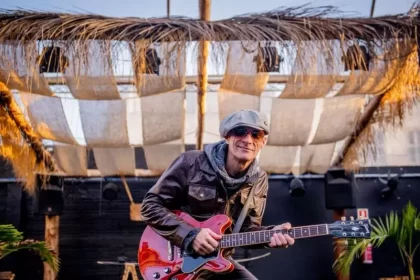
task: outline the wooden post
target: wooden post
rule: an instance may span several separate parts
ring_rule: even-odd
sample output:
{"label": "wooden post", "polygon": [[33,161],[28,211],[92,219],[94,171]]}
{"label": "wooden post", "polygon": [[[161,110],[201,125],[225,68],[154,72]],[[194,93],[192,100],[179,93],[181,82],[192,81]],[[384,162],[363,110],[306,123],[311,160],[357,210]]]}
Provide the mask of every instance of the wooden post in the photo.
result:
{"label": "wooden post", "polygon": [[[58,258],[59,252],[59,226],[60,216],[50,216],[46,215],[45,218],[45,241],[51,248],[54,252],[54,253]],[[54,280],[58,277],[57,276],[50,266],[46,263],[44,263],[44,280]]]}
{"label": "wooden post", "polygon": [[[197,96],[198,110],[198,118],[197,141],[197,149],[202,150],[203,146],[204,119],[206,103],[206,95],[208,80],[208,73],[207,68],[208,62],[208,58],[210,43],[209,41],[202,40],[197,44],[199,44],[198,67],[198,75],[197,88],[198,92]],[[210,16],[211,0],[199,0],[200,20],[210,21]]]}
{"label": "wooden post", "polygon": [[[343,209],[335,209],[333,213],[333,217],[334,221],[339,221],[343,218],[341,217],[345,217],[345,210]],[[344,250],[343,246],[338,246],[338,243],[336,243],[337,245],[335,250],[334,251],[334,260],[337,260],[339,256],[343,251]],[[347,275],[344,275],[339,272],[337,275],[337,280],[348,280],[351,278]],[[338,238],[334,237],[334,241],[337,242]]]}

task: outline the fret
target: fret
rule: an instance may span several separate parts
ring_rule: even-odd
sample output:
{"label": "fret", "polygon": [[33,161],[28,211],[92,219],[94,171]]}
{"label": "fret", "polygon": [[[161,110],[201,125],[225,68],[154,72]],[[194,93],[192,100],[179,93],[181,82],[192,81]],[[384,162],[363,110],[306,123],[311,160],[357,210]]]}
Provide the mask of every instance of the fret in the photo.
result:
{"label": "fret", "polygon": [[305,237],[309,236],[309,232],[307,227],[302,227],[302,236]]}

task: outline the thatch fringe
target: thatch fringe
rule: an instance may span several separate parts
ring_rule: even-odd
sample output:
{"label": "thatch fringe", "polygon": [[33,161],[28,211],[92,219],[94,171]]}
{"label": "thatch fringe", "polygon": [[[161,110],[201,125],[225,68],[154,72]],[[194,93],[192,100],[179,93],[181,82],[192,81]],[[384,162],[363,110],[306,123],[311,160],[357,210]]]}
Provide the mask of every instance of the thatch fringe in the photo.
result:
{"label": "thatch fringe", "polygon": [[336,15],[345,16],[332,6],[317,7],[312,8],[306,5],[298,7],[280,9],[264,13],[248,14],[217,21],[207,21],[182,17],[160,18],[123,18],[109,17],[91,14],[76,14],[22,10],[0,10],[0,41],[15,40],[19,41],[34,40],[58,40],[75,41],[98,40],[112,40],[130,42],[138,40],[163,41],[196,41],[205,40],[219,42],[232,40],[251,41],[289,41],[340,39],[351,40],[355,39],[374,40],[392,37],[397,34],[415,37],[416,33],[415,27],[419,25],[419,20],[411,14],[402,14],[372,18],[350,17],[326,17]]}
{"label": "thatch fringe", "polygon": [[25,119],[17,104],[15,103],[10,91],[4,84],[0,82],[0,100],[1,104],[0,111],[0,132],[2,143],[0,147],[0,155],[10,162],[17,179],[22,180],[22,184],[29,193],[35,192],[37,172],[43,174],[47,171],[53,172],[57,170],[55,163],[50,153],[44,147],[41,140],[35,133]]}
{"label": "thatch fringe", "polygon": [[410,113],[413,107],[420,100],[420,73],[419,60],[417,52],[418,47],[413,44],[413,50],[401,66],[397,77],[394,79],[392,87],[385,93],[380,102],[379,106],[370,120],[368,125],[362,131],[344,156],[342,163],[343,168],[349,170],[358,171],[361,165],[365,164],[369,157],[372,161],[377,159],[377,155],[381,152],[376,144],[378,133],[399,129],[403,126],[405,116]]}

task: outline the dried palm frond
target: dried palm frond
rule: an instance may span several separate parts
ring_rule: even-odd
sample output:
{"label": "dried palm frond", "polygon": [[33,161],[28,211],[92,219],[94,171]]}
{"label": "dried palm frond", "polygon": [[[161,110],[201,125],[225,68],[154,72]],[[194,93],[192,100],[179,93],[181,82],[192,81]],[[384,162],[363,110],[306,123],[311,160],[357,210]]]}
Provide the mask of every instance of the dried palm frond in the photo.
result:
{"label": "dried palm frond", "polygon": [[393,37],[397,34],[414,38],[416,33],[415,27],[419,25],[419,20],[409,14],[392,15],[373,18],[351,17],[330,17],[334,15],[342,15],[335,7],[329,6],[312,8],[305,5],[293,8],[279,9],[265,13],[241,15],[226,19],[208,22],[197,19],[181,17],[161,18],[141,18],[129,17],[125,18],[109,17],[92,14],[75,14],[51,12],[43,12],[27,10],[0,10],[0,41],[59,40],[71,42],[91,40],[110,40],[132,42],[139,40],[146,40],[154,42],[195,41],[206,40],[216,42],[220,42],[232,40],[251,41],[290,41],[340,39],[349,40],[358,39],[370,41]]}
{"label": "dried palm frond", "polygon": [[0,81],[0,98],[1,102],[0,113],[0,132],[1,138],[0,155],[4,157],[7,161],[11,163],[14,172],[17,179],[22,181],[22,186],[32,194],[36,187],[36,172],[44,174],[45,170],[52,171],[56,170],[55,163],[50,154],[45,149],[40,139],[35,133],[26,121],[24,116],[20,111],[18,107],[14,102],[10,92]]}
{"label": "dried palm frond", "polygon": [[413,44],[407,56],[399,66],[397,75],[392,79],[392,84],[388,90],[384,93],[378,107],[369,121],[347,152],[342,162],[342,166],[347,170],[357,171],[360,167],[366,163],[369,157],[374,160],[381,151],[379,151],[380,146],[376,145],[376,136],[380,133],[395,129],[400,129],[403,125],[405,116],[411,111],[413,107],[418,101],[420,97],[420,71],[417,51],[419,46]]}

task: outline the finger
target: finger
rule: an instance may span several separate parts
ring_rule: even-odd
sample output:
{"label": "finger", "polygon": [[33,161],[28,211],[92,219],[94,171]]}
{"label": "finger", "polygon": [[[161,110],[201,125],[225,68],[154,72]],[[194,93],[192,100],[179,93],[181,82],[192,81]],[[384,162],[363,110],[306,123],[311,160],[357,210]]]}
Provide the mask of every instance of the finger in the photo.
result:
{"label": "finger", "polygon": [[282,228],[287,230],[291,229],[291,224],[287,222],[287,223],[282,224]]}
{"label": "finger", "polygon": [[272,247],[276,247],[277,245],[275,244],[277,244],[275,239],[274,236],[274,234],[270,239],[270,241],[269,246]]}
{"label": "finger", "polygon": [[203,250],[204,251],[208,254],[214,251],[214,247],[210,245],[210,244],[205,241],[201,244],[201,247]]}
{"label": "finger", "polygon": [[217,240],[219,240],[223,237],[222,236],[216,233],[209,229],[208,231],[211,237]]}
{"label": "finger", "polygon": [[285,235],[284,236],[287,242],[287,244],[292,245],[294,244],[295,240],[287,234]]}
{"label": "finger", "polygon": [[275,234],[273,235],[274,243],[275,247],[281,246],[282,245],[280,240],[277,234]]}
{"label": "finger", "polygon": [[202,256],[204,256],[208,254],[206,250],[202,248],[201,247],[198,251],[198,253]]}
{"label": "finger", "polygon": [[206,242],[214,249],[218,247],[218,243],[213,237],[209,236],[206,238]]}
{"label": "finger", "polygon": [[277,245],[278,243],[278,246],[282,246],[287,244],[287,242],[283,234],[276,234],[276,236],[278,241]]}
{"label": "finger", "polygon": [[194,251],[200,255],[204,255],[206,254],[201,247],[197,246],[193,246]]}

